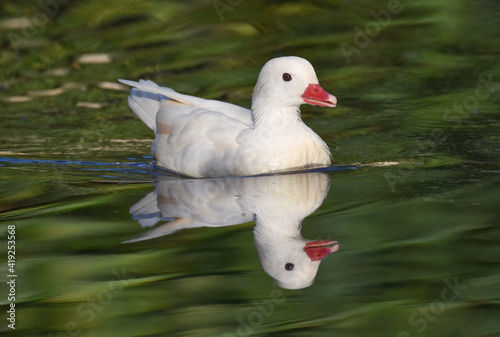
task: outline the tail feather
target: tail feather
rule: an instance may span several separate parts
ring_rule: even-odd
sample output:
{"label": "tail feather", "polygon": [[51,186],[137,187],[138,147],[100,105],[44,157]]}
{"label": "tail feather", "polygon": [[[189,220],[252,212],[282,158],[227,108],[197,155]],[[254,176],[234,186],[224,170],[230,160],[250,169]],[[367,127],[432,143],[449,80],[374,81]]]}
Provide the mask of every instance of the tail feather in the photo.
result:
{"label": "tail feather", "polygon": [[174,100],[187,105],[199,107],[208,100],[192,96],[181,94],[170,88],[166,87],[160,87],[155,83],[149,80],[139,80],[139,82],[132,81],[119,79],[119,82],[128,85],[137,89],[144,92],[148,92],[153,94],[157,94],[161,99],[167,99]]}
{"label": "tail feather", "polygon": [[159,109],[160,105],[160,100],[159,95],[148,92],[140,91],[135,88],[131,90],[130,95],[128,99],[129,106],[135,113],[148,127],[154,131],[156,131],[156,115]]}
{"label": "tail feather", "polygon": [[156,132],[156,115],[159,109],[162,100],[171,100],[195,108],[202,108],[207,110],[218,111],[223,113],[230,117],[238,120],[249,125],[253,124],[251,111],[245,108],[236,105],[215,100],[209,100],[179,93],[168,87],[161,87],[149,80],[140,80],[138,82],[120,79],[118,81],[132,87],[128,101],[131,108],[142,121],[150,128]]}
{"label": "tail feather", "polygon": [[147,81],[147,88],[151,87],[150,90],[141,90],[137,88],[131,89],[130,94],[128,101],[130,107],[135,113],[148,127],[154,131],[156,131],[156,115],[160,107],[160,103],[161,99],[159,95],[155,91],[155,85],[157,88],[157,85],[150,81]]}
{"label": "tail feather", "polygon": [[[156,133],[156,115],[160,107],[161,99],[176,99],[178,95],[175,91],[169,88],[164,88],[160,87],[155,83],[149,80],[139,80],[139,82],[119,79],[121,83],[134,87],[130,90],[130,95],[128,99],[129,106],[142,121],[151,129]],[[182,102],[188,104],[188,103]]]}

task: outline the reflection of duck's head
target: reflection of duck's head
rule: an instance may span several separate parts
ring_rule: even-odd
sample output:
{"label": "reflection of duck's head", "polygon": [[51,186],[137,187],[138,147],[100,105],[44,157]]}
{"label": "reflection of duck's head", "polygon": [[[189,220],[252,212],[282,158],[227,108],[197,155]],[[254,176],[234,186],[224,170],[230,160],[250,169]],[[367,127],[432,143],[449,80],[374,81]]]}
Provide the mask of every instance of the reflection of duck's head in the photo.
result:
{"label": "reflection of duck's head", "polygon": [[339,246],[336,241],[314,241],[308,242],[301,237],[290,238],[285,242],[276,242],[276,244],[270,244],[269,242],[261,243],[257,236],[255,241],[264,270],[277,281],[279,286],[289,289],[298,289],[310,286],[313,282],[322,259],[326,256],[338,250]]}
{"label": "reflection of duck's head", "polygon": [[334,241],[311,241],[303,238],[301,232],[301,224],[303,219],[317,209],[323,201],[329,188],[329,177],[325,174],[310,174],[282,175],[268,177],[267,183],[261,187],[260,193],[253,193],[242,197],[242,202],[256,214],[256,226],[254,232],[255,243],[264,270],[277,281],[282,288],[296,289],[303,288],[312,284],[322,259],[329,254],[338,250],[338,243]]}

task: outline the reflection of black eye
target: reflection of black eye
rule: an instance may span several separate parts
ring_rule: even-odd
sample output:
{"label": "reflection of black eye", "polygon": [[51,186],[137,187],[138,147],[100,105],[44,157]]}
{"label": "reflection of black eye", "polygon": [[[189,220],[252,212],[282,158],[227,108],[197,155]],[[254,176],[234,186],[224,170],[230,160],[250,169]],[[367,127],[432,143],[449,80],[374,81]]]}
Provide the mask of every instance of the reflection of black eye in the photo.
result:
{"label": "reflection of black eye", "polygon": [[283,76],[282,75],[284,81],[290,81],[292,80],[292,76],[289,74],[288,73],[284,73]]}
{"label": "reflection of black eye", "polygon": [[288,271],[290,271],[294,269],[294,264],[292,263],[288,263],[285,265],[285,269]]}

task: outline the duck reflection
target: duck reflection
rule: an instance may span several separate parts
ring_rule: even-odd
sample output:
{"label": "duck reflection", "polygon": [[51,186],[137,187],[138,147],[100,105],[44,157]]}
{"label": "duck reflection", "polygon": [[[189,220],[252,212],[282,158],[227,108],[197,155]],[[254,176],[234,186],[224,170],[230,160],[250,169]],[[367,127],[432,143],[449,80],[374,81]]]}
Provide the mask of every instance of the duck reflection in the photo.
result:
{"label": "duck reflection", "polygon": [[312,284],[322,259],[328,255],[338,250],[339,246],[336,241],[325,240],[313,241],[305,239],[301,233],[302,220],[317,209],[322,203],[328,192],[330,180],[328,174],[317,172],[295,174],[260,176],[236,178],[198,179],[186,179],[160,176],[155,183],[156,189],[130,208],[132,218],[137,219],[142,227],[152,227],[161,220],[169,222],[151,229],[140,236],[127,242],[139,241],[164,236],[186,228],[230,226],[255,221],[254,240],[264,270],[277,281],[279,286],[290,289],[300,289]]}

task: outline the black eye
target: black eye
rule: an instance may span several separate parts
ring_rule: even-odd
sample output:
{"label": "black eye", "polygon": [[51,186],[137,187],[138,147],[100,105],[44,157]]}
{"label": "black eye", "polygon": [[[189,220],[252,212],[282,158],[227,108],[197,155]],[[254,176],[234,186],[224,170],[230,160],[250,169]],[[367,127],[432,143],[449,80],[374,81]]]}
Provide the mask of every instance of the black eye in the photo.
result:
{"label": "black eye", "polygon": [[284,73],[282,77],[284,81],[290,81],[292,80],[292,76],[290,74],[286,73]]}
{"label": "black eye", "polygon": [[294,269],[294,264],[292,263],[289,263],[285,264],[285,269],[288,271],[290,271]]}

